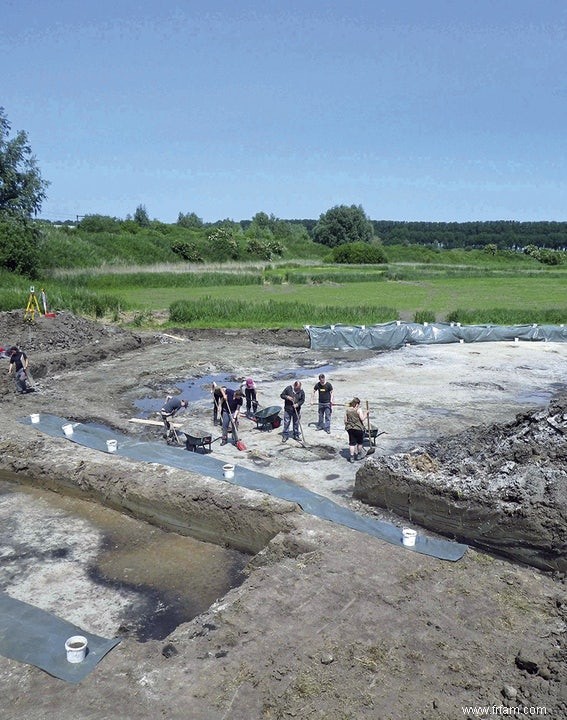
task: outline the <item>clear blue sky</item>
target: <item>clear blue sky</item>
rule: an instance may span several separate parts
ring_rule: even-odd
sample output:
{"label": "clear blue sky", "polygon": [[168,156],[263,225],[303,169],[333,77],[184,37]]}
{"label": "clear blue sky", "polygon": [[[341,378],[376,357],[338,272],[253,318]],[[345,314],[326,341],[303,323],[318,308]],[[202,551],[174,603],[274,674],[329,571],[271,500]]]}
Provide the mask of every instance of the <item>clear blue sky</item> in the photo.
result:
{"label": "clear blue sky", "polygon": [[95,212],[124,218],[143,203],[150,217],[173,223],[180,212],[194,212],[205,221],[250,219],[259,210],[283,218],[317,218],[334,205],[361,205],[371,219],[446,221],[493,220],[567,220],[567,2],[563,0],[239,0],[96,0],[2,0],[0,14],[0,100],[15,131],[26,130],[43,177],[51,182],[42,215],[50,219],[64,219]]}

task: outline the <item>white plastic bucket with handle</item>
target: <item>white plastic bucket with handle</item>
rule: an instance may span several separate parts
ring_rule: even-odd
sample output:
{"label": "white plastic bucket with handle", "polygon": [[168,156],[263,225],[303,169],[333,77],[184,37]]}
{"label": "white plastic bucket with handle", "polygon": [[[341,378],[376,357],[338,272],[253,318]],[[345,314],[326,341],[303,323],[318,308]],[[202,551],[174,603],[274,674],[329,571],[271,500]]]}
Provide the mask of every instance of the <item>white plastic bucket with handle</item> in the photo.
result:
{"label": "white plastic bucket with handle", "polygon": [[81,662],[85,659],[88,641],[84,636],[72,636],[65,641],[65,648],[67,655],[67,661],[71,663],[77,663]]}
{"label": "white plastic bucket with handle", "polygon": [[40,422],[40,414],[38,413],[33,413],[30,415],[31,423],[35,424]]}
{"label": "white plastic bucket with handle", "polygon": [[405,546],[414,546],[416,542],[417,533],[415,530],[408,528],[402,528],[402,541]]}
{"label": "white plastic bucket with handle", "polygon": [[227,464],[223,465],[223,476],[228,479],[232,479],[234,476],[234,465],[230,464]]}
{"label": "white plastic bucket with handle", "polygon": [[62,426],[62,429],[65,435],[65,436],[70,437],[73,435],[73,425],[71,424],[67,424]]}
{"label": "white plastic bucket with handle", "polygon": [[114,439],[106,440],[107,450],[110,453],[115,453],[117,449],[117,440]]}

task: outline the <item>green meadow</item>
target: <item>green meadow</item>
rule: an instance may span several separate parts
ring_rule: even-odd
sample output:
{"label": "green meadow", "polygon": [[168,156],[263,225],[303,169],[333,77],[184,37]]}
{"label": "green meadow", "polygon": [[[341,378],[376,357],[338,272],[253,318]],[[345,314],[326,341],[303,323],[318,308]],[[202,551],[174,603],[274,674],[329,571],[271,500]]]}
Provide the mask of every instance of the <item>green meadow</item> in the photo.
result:
{"label": "green meadow", "polygon": [[[460,322],[470,324],[559,324],[567,322],[567,264],[549,266],[521,253],[503,252],[488,254],[480,250],[434,250],[417,246],[388,246],[388,262],[378,265],[354,265],[334,264],[319,257],[288,258],[270,262],[250,261],[204,263],[164,262],[155,265],[94,263],[89,267],[46,267],[35,285],[46,290],[51,311],[66,310],[136,327],[280,327],[300,328],[304,325],[349,324],[373,324],[400,320],[422,322]],[[5,272],[0,274],[0,310],[25,308],[30,280]]]}

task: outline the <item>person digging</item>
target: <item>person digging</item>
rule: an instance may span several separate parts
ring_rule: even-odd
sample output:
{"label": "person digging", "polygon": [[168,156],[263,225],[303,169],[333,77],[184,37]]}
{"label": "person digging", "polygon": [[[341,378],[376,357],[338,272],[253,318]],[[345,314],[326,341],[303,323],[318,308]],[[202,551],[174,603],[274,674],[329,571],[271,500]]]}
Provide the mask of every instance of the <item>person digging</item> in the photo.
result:
{"label": "person digging", "polygon": [[221,388],[223,397],[221,408],[221,416],[222,434],[221,445],[226,445],[228,441],[228,432],[231,427],[234,443],[238,448],[239,441],[237,438],[237,430],[239,413],[243,403],[243,396],[241,390],[236,390],[229,388]]}

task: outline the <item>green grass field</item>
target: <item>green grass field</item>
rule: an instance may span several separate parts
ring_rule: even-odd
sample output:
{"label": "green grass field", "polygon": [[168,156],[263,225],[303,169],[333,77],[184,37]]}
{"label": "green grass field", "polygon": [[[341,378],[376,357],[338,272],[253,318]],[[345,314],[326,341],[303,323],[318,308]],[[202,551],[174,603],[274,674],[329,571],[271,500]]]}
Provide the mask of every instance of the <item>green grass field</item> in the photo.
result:
{"label": "green grass field", "polygon": [[[170,265],[104,267],[47,272],[36,284],[47,289],[51,309],[124,321],[140,327],[150,327],[166,314],[170,325],[193,327],[299,327],[305,324],[374,324],[399,319],[409,321],[456,321],[481,324],[567,323],[567,265],[550,267],[522,254],[510,253],[493,257],[480,251],[426,251],[422,248],[388,248],[397,261],[379,265],[343,265],[324,263],[315,259],[272,262],[234,262],[205,265],[182,263]],[[29,280],[5,272],[0,278],[0,309],[15,309],[24,306]]]}
{"label": "green grass field", "polygon": [[[120,295],[131,308],[142,311],[164,311],[177,300],[197,300],[208,297],[231,301],[244,300],[250,304],[270,300],[277,302],[295,302],[309,305],[334,306],[338,309],[358,305],[395,308],[402,314],[414,313],[419,310],[429,310],[435,313],[438,320],[443,320],[448,313],[459,308],[487,309],[497,307],[513,310],[531,309],[535,311],[562,308],[567,312],[567,276],[563,278],[530,277],[512,278],[429,278],[423,281],[392,281],[345,283],[338,285],[265,285],[170,288],[145,286],[137,288],[128,287],[120,289]],[[329,318],[330,323],[337,320]]]}

